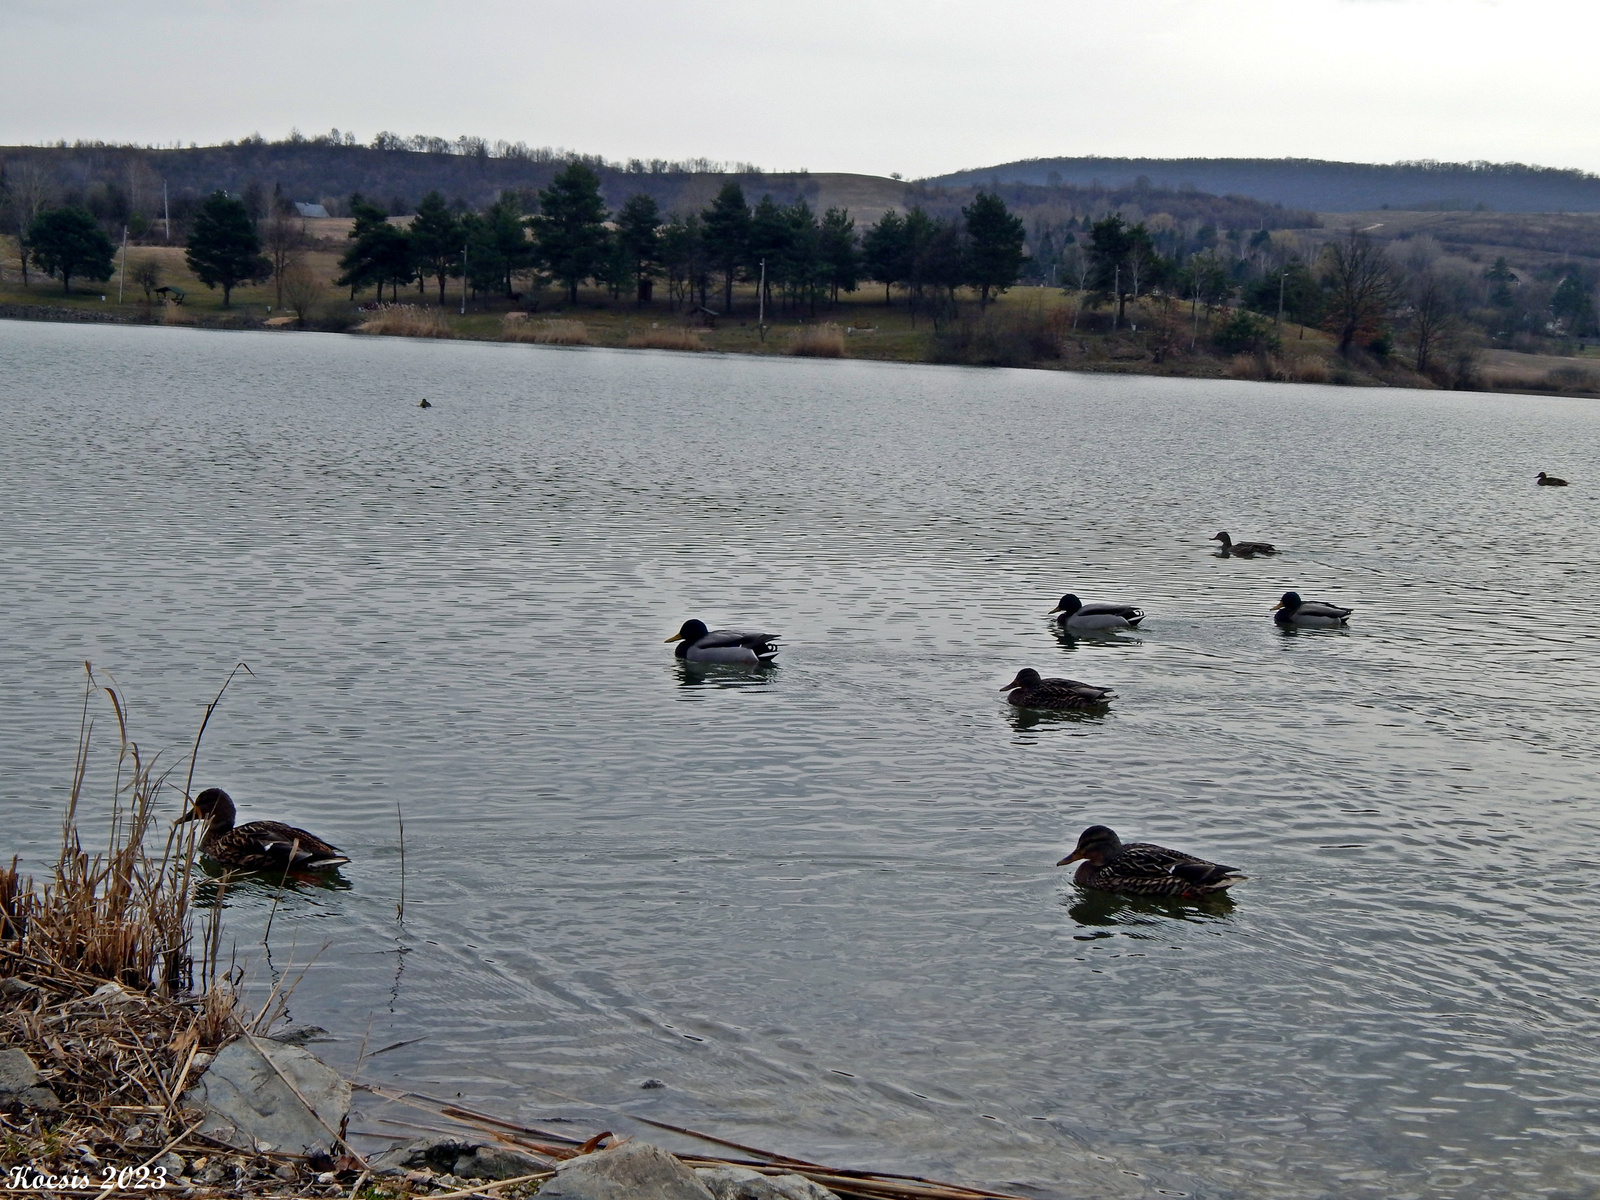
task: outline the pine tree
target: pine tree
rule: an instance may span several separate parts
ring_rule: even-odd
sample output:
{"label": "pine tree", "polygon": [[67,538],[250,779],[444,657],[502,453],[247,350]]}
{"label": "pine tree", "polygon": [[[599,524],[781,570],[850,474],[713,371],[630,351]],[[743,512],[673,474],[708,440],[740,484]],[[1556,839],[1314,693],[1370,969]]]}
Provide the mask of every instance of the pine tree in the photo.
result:
{"label": "pine tree", "polygon": [[733,287],[737,273],[747,257],[750,232],[751,216],[739,183],[731,180],[724,184],[711,206],[703,213],[705,247],[724,278],[724,316],[731,312]]}
{"label": "pine tree", "polygon": [[582,161],[573,161],[553,179],[550,187],[539,191],[540,215],[531,219],[539,260],[552,277],[566,285],[569,304],[577,305],[579,283],[603,272],[607,256],[609,233],[603,225],[608,215],[601,196],[599,176]]}
{"label": "pine tree", "polygon": [[637,288],[636,302],[640,307],[652,300],[654,280],[661,268],[660,231],[662,220],[655,198],[642,193],[629,198],[617,215],[617,239]]}
{"label": "pine tree", "polygon": [[25,240],[28,254],[33,263],[49,274],[60,274],[64,291],[70,292],[70,279],[75,275],[101,281],[112,277],[115,247],[89,212],[81,208],[70,206],[40,211],[28,226]]}
{"label": "pine tree", "polygon": [[224,294],[223,308],[231,307],[231,290],[241,283],[268,279],[272,266],[261,252],[262,244],[254,222],[244,203],[217,190],[205,200],[196,214],[186,248],[186,262],[197,278],[209,288],[221,286]]}
{"label": "pine tree", "polygon": [[447,279],[461,274],[461,254],[465,241],[461,222],[448,206],[440,192],[430,191],[421,201],[409,229],[412,253],[422,273],[437,279],[440,306],[444,305]]}
{"label": "pine tree", "polygon": [[992,295],[1004,292],[1015,283],[1024,259],[1025,227],[1021,219],[1011,214],[1001,198],[995,194],[979,192],[971,205],[962,208],[967,238],[968,281],[979,290],[980,307],[986,307]]}

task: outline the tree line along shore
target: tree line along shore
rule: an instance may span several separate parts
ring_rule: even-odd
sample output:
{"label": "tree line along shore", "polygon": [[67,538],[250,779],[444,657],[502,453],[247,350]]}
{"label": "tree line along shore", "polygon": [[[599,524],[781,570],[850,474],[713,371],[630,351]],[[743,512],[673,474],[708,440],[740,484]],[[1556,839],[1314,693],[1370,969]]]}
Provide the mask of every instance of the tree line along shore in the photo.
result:
{"label": "tree line along shore", "polygon": [[1030,228],[999,192],[980,189],[954,211],[913,204],[859,224],[845,207],[814,209],[803,194],[781,203],[769,192],[753,199],[730,177],[703,208],[666,212],[644,191],[608,209],[594,168],[574,158],[540,190],[506,191],[478,210],[433,191],[401,217],[357,192],[343,221],[310,218],[280,190],[236,197],[217,191],[186,210],[176,246],[147,224],[138,243],[81,204],[41,202],[10,239],[0,263],[0,314],[272,326],[438,337],[774,353],[1365,384],[1600,393],[1600,364],[1587,365],[1596,335],[1595,268],[1579,260],[1510,265],[1503,255],[1484,265],[1430,236],[1375,237],[1377,227],[1226,230],[1161,214],[1089,213]]}

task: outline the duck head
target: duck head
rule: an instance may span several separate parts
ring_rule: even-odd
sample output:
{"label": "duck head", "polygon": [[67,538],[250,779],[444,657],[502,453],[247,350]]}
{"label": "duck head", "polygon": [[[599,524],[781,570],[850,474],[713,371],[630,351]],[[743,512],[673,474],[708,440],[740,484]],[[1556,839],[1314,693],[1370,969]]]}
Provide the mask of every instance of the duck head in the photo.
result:
{"label": "duck head", "polygon": [[1031,668],[1024,668],[1018,672],[1014,679],[998,690],[1006,692],[1021,688],[1029,688],[1037,686],[1041,681],[1041,677],[1038,671]]}
{"label": "duck head", "polygon": [[1082,601],[1075,595],[1070,593],[1063,596],[1056,607],[1047,615],[1060,615],[1068,618],[1082,607]]}
{"label": "duck head", "polygon": [[666,639],[666,643],[684,641],[692,643],[704,637],[709,632],[708,628],[703,622],[696,619],[692,619],[685,622],[676,634]]}
{"label": "duck head", "polygon": [[1292,612],[1302,605],[1303,601],[1299,594],[1293,591],[1288,591],[1283,594],[1278,604],[1268,611],[1275,612],[1282,610]]}
{"label": "duck head", "polygon": [[1207,540],[1215,540],[1221,542],[1224,548],[1231,546],[1231,537],[1227,531],[1220,531]]}
{"label": "duck head", "polygon": [[198,819],[211,824],[232,827],[236,811],[234,803],[226,792],[219,788],[207,788],[194,797],[192,810],[176,820],[175,825]]}
{"label": "duck head", "polygon": [[1122,846],[1120,839],[1108,826],[1096,825],[1088,828],[1083,831],[1073,852],[1058,862],[1056,866],[1064,866],[1080,860],[1086,860],[1096,866],[1101,865]]}

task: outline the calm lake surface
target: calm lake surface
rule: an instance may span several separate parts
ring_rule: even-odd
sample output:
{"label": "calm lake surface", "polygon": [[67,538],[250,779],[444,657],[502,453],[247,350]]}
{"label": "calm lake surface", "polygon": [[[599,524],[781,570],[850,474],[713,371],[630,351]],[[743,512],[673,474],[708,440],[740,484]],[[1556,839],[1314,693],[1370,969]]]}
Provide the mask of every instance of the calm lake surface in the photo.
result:
{"label": "calm lake surface", "polygon": [[[236,661],[248,662],[208,730],[195,786],[225,786],[247,819],[290,819],[347,850],[346,889],[288,893],[262,950],[271,889],[232,892],[224,931],[258,996],[325,946],[291,1000],[292,1017],[330,1030],[318,1053],[363,1075],[527,1120],[638,1130],[614,1108],[822,1161],[972,1180],[1032,1194],[1107,1197],[1581,1197],[1600,1190],[1600,961],[1596,512],[1600,407],[1584,401],[293,335],[0,323],[5,620],[0,623],[0,851],[49,860],[76,745],[85,658],[125,688],[142,747],[182,758],[209,700]],[[1169,909],[1086,897],[1053,865],[1091,822],[1238,865],[1251,876],[1228,907]],[[781,666],[762,675],[685,673],[662,640],[689,617],[783,632]],[[1105,718],[1018,720],[995,689],[1024,665],[1118,688]],[[1138,636],[1065,644],[1043,616],[1064,591],[1147,608]],[[1277,631],[1267,610],[1286,588],[1356,608],[1348,633]],[[1220,528],[1286,548],[1276,560],[1218,559],[1206,539]],[[351,1127],[394,1137],[420,1115],[365,1098]],[[398,919],[400,808],[405,816],[405,910]],[[1540,468],[1574,479],[1566,490],[1532,486]]]}

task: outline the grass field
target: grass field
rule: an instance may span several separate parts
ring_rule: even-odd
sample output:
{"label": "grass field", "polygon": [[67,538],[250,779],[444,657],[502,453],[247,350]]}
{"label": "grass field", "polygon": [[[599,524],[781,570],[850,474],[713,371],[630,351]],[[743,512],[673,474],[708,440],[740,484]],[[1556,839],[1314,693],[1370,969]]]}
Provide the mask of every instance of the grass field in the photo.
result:
{"label": "grass field", "polygon": [[[937,329],[926,313],[914,314],[901,294],[886,306],[881,288],[870,284],[830,306],[768,313],[765,329],[758,322],[755,288],[736,288],[733,313],[712,319],[673,308],[664,298],[644,307],[597,289],[584,290],[575,307],[554,287],[526,293],[519,299],[470,299],[463,315],[459,280],[453,280],[441,307],[436,285],[402,290],[398,302],[427,312],[376,311],[370,290],[352,303],[347,290],[334,287],[341,230],[320,228],[314,246],[301,257],[321,291],[306,323],[313,328],[357,333],[759,354],[810,354],[908,362],[932,361],[1108,372],[1397,386],[1434,386],[1399,364],[1351,363],[1336,359],[1327,333],[1287,324],[1280,354],[1229,358],[1207,349],[1204,321],[1196,332],[1189,310],[1181,305],[1162,310],[1143,301],[1128,308],[1128,325],[1112,332],[1106,310],[1077,312],[1077,299],[1054,288],[1016,287],[981,313],[975,300],[963,300],[954,319]],[[71,294],[36,272],[24,287],[14,241],[0,238],[0,312],[46,319],[86,319],[246,328],[293,328],[298,320],[279,302],[276,283],[240,286],[224,311],[220,292],[196,281],[177,246],[129,246],[128,270],[143,260],[155,263],[163,283],[185,290],[183,304],[147,303],[142,288],[118,280],[74,284]],[[1600,361],[1592,385],[1577,360],[1495,351],[1486,359],[1480,385],[1500,391],[1600,392]]]}

